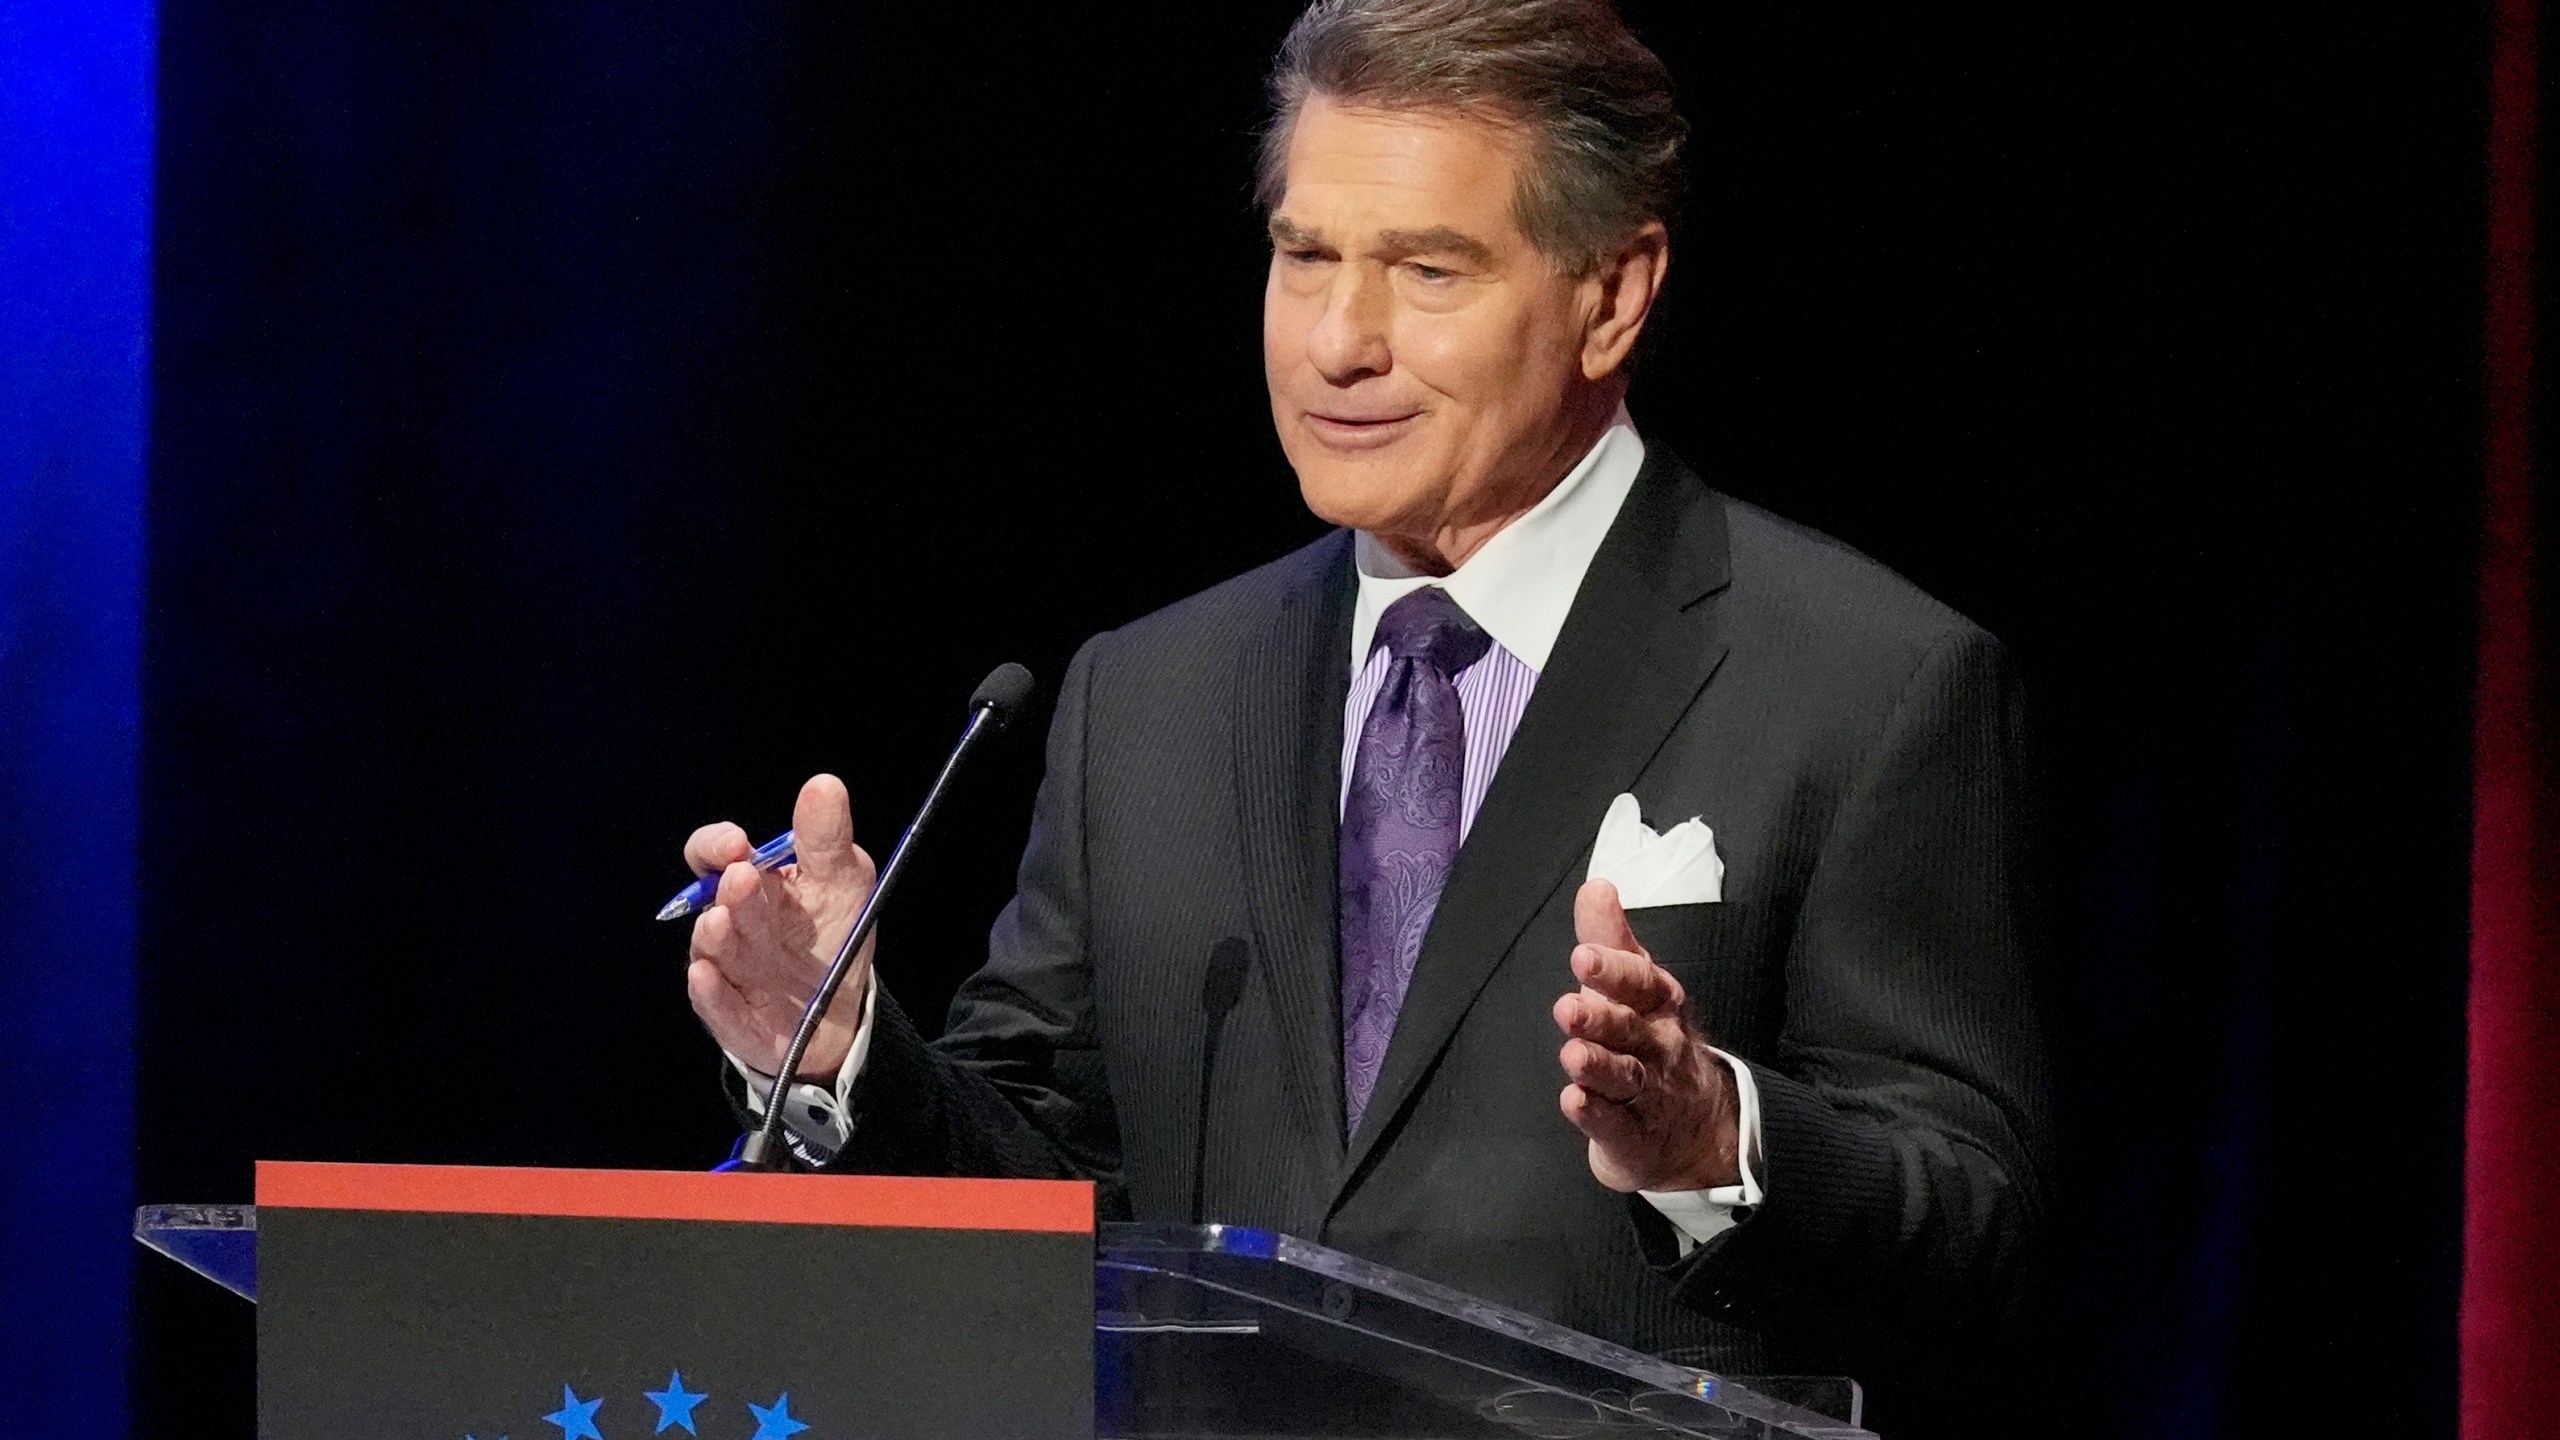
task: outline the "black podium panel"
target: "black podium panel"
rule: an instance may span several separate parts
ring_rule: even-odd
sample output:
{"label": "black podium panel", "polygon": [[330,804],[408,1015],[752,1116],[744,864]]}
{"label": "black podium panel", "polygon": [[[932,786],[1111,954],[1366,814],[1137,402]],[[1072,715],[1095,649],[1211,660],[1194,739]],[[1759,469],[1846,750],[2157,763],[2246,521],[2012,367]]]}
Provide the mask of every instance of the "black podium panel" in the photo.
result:
{"label": "black podium panel", "polygon": [[1092,1196],[1087,1186],[1017,1187],[958,1181],[843,1182],[786,1177],[291,1166],[261,1168],[258,1241],[260,1433],[265,1440],[446,1440],[534,1435],[569,1440],[675,1433],[720,1440],[895,1434],[972,1440],[1093,1434]]}

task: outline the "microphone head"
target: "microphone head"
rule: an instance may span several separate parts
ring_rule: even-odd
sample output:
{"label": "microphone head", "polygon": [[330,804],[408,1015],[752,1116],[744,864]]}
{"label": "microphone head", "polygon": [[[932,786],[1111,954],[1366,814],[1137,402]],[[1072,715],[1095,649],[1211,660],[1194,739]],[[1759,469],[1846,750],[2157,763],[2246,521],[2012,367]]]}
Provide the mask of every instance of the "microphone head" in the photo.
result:
{"label": "microphone head", "polygon": [[993,718],[999,726],[1008,723],[1028,700],[1035,686],[1034,678],[1023,665],[1007,662],[989,673],[973,694],[969,707],[972,714],[983,708],[993,710]]}
{"label": "microphone head", "polygon": [[1250,962],[1250,947],[1242,938],[1230,936],[1212,946],[1203,977],[1203,1009],[1213,1026],[1222,1021],[1241,999]]}

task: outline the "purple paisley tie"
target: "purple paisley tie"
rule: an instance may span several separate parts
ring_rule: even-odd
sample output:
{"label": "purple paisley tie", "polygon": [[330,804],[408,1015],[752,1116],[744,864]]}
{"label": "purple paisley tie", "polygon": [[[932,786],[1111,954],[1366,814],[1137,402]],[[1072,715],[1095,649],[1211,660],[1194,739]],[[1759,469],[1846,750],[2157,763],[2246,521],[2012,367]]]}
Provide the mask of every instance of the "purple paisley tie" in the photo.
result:
{"label": "purple paisley tie", "polygon": [[1356,1130],[1375,1086],[1421,947],[1460,841],[1466,729],[1454,678],[1486,653],[1492,641],[1441,588],[1424,587],[1396,601],[1381,616],[1371,649],[1386,647],[1391,660],[1361,730],[1341,823],[1339,906],[1347,1134]]}

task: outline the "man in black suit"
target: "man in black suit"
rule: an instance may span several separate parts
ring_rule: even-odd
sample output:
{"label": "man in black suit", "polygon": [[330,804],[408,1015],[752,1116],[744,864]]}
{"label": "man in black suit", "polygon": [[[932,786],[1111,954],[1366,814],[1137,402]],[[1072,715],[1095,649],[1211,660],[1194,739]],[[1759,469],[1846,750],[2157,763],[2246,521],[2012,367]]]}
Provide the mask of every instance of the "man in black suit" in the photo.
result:
{"label": "man in black suit", "polygon": [[[1280,58],[1263,187],[1274,241],[1264,335],[1275,423],[1312,509],[1343,528],[1299,552],[1087,643],[1064,679],[1020,886],[938,1041],[925,1041],[863,958],[802,1067],[787,1115],[803,1162],[848,1170],[1095,1178],[1114,1214],[1184,1221],[1198,1183],[1209,1217],[1303,1234],[1627,1344],[1738,1371],[1880,1366],[1980,1332],[2009,1302],[2044,1202],[2042,1068],[2030,987],[2019,694],[1997,642],[1867,559],[1722,496],[1636,431],[1623,406],[1629,361],[1666,277],[1683,131],[1664,71],[1601,0],[1324,0],[1301,18]],[[761,875],[737,826],[705,826],[686,847],[697,873],[726,869],[693,939],[690,997],[747,1082],[771,1066],[871,881],[840,783],[818,776],[799,797],[797,867]],[[1615,835],[1643,859],[1595,875],[1595,841],[1615,804]],[[1204,977],[1243,966],[1231,1013],[1203,1009]],[[1205,1111],[1199,1098],[1211,1024],[1221,1026]]]}

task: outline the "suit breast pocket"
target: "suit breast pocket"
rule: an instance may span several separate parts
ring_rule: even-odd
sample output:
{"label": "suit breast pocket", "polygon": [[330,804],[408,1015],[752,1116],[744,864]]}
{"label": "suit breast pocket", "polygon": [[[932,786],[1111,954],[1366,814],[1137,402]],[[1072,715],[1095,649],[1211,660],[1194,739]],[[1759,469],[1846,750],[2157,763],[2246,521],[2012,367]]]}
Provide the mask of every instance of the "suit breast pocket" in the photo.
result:
{"label": "suit breast pocket", "polygon": [[1678,978],[1688,995],[1694,1019],[1716,1043],[1746,1055],[1765,1051],[1774,1035],[1779,981],[1775,940],[1764,931],[1764,914],[1746,903],[1725,902],[1642,908],[1628,911],[1631,927],[1655,959]]}
{"label": "suit breast pocket", "polygon": [[1708,902],[1644,907],[1627,911],[1634,933],[1657,962],[1676,971],[1732,958],[1737,946],[1746,943],[1749,931],[1748,907],[1735,902]]}

